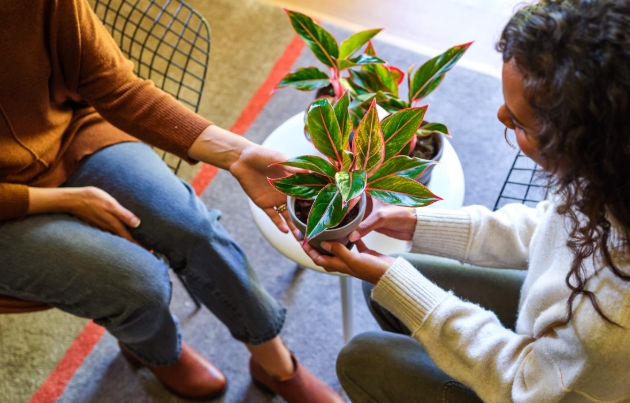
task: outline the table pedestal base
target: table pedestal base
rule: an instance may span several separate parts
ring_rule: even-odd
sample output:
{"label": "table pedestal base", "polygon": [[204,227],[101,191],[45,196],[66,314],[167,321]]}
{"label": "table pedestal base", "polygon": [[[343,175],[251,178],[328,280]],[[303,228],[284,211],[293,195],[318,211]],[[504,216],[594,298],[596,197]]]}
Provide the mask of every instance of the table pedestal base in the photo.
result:
{"label": "table pedestal base", "polygon": [[348,276],[340,276],[341,301],[342,305],[343,334],[344,338],[344,344],[347,344],[349,340],[353,337],[354,320],[353,313],[352,282],[352,277]]}

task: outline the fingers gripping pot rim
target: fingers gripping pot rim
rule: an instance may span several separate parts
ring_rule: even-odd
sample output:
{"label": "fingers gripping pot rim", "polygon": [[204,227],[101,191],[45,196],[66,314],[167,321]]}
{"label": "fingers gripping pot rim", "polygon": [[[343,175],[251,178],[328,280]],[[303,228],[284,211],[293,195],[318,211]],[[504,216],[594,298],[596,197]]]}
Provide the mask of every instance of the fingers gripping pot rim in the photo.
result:
{"label": "fingers gripping pot rim", "polygon": [[[326,241],[338,242],[345,245],[350,249],[355,244],[349,240],[349,236],[358,226],[362,221],[366,212],[367,198],[365,193],[363,192],[358,203],[359,211],[356,217],[349,223],[342,227],[327,229],[326,230],[309,241],[309,244],[321,254],[324,255],[330,255],[332,254],[321,247],[321,242]],[[304,235],[306,232],[306,223],[304,223],[296,216],[295,209],[295,201],[297,200],[289,196],[287,198],[287,204],[291,220],[298,229],[300,231],[301,239],[304,239]]]}

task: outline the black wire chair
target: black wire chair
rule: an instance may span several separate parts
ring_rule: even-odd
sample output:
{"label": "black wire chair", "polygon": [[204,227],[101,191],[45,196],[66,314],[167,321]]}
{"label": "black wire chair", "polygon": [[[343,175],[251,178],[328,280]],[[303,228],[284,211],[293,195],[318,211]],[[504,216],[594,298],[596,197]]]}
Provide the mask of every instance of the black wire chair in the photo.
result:
{"label": "black wire chair", "polygon": [[[134,62],[134,72],[141,78],[152,80],[155,85],[171,95],[193,111],[198,112],[206,76],[210,50],[210,28],[206,19],[198,12],[181,0],[89,0],[93,9],[110,33],[126,57]],[[183,161],[177,157],[160,150],[156,150],[176,175]],[[199,310],[201,305],[191,290],[184,276],[176,273]]]}
{"label": "black wire chair", "polygon": [[[152,80],[157,87],[170,94],[194,112],[198,112],[205,81],[210,51],[210,28],[206,19],[182,0],[90,0],[95,13],[107,28],[126,57],[134,62],[134,71],[139,77]],[[157,151],[176,175],[181,165],[181,159],[162,151]]]}
{"label": "black wire chair", "polygon": [[502,188],[494,206],[494,211],[509,203],[521,203],[532,207],[547,197],[548,191],[548,187],[544,171],[534,162],[520,151],[519,151],[516,156],[511,168],[503,184]]}

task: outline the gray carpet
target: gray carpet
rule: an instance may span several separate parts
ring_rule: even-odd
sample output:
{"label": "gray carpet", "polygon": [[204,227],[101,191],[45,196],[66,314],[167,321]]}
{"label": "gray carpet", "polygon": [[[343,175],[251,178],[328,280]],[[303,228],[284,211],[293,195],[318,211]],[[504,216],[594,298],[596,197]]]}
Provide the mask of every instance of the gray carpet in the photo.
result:
{"label": "gray carpet", "polygon": [[[342,345],[342,329],[339,281],[337,277],[299,268],[267,243],[251,220],[245,196],[235,180],[227,172],[220,172],[202,197],[207,206],[223,210],[222,223],[242,246],[266,288],[288,308],[288,317],[281,336],[304,365],[334,388],[341,390],[335,372],[335,359]],[[457,66],[446,78],[440,88],[427,100],[430,106],[426,119],[447,123],[453,135],[452,143],[463,165],[466,183],[465,203],[492,207],[515,154],[504,142],[502,126],[496,119],[496,110],[502,102],[500,80]],[[162,387],[146,369],[134,372],[121,356],[113,337],[105,335],[75,375],[58,401],[62,403],[81,402],[180,402]],[[173,279],[174,287],[172,310],[181,320],[185,340],[218,365],[226,374],[230,383],[227,395],[216,401],[231,402],[278,402],[282,401],[259,391],[251,384],[247,368],[248,353],[244,347],[232,339],[223,325],[204,308],[197,312],[177,279]],[[282,122],[306,108],[314,94],[285,89],[278,91],[246,134],[247,138],[260,143]],[[377,53],[391,63],[405,70],[414,62],[423,62],[428,58],[381,42],[375,42]],[[357,333],[378,328],[362,300],[359,281],[354,280],[355,328]],[[307,49],[297,62],[295,68],[319,64]],[[338,39],[347,37],[349,32],[327,25]]]}

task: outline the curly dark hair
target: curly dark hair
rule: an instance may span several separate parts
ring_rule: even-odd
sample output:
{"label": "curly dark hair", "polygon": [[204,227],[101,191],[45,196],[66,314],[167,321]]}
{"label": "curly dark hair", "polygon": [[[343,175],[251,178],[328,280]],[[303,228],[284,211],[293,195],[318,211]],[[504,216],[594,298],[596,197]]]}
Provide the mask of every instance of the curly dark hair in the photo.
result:
{"label": "curly dark hair", "polygon": [[572,225],[567,245],[575,256],[565,282],[572,291],[568,301],[566,325],[573,317],[573,303],[578,294],[588,297],[596,310],[606,321],[618,325],[601,311],[594,293],[587,289],[588,278],[583,264],[585,260],[598,258],[620,279],[630,282],[630,277],[613,262],[613,250],[620,248],[627,251],[630,238],[630,0],[544,0],[518,10],[504,29],[497,48],[503,55],[504,63],[513,60],[524,79],[525,97],[534,110],[540,129],[536,136],[541,156],[550,174],[550,185],[562,196],[558,212],[569,217]]}

